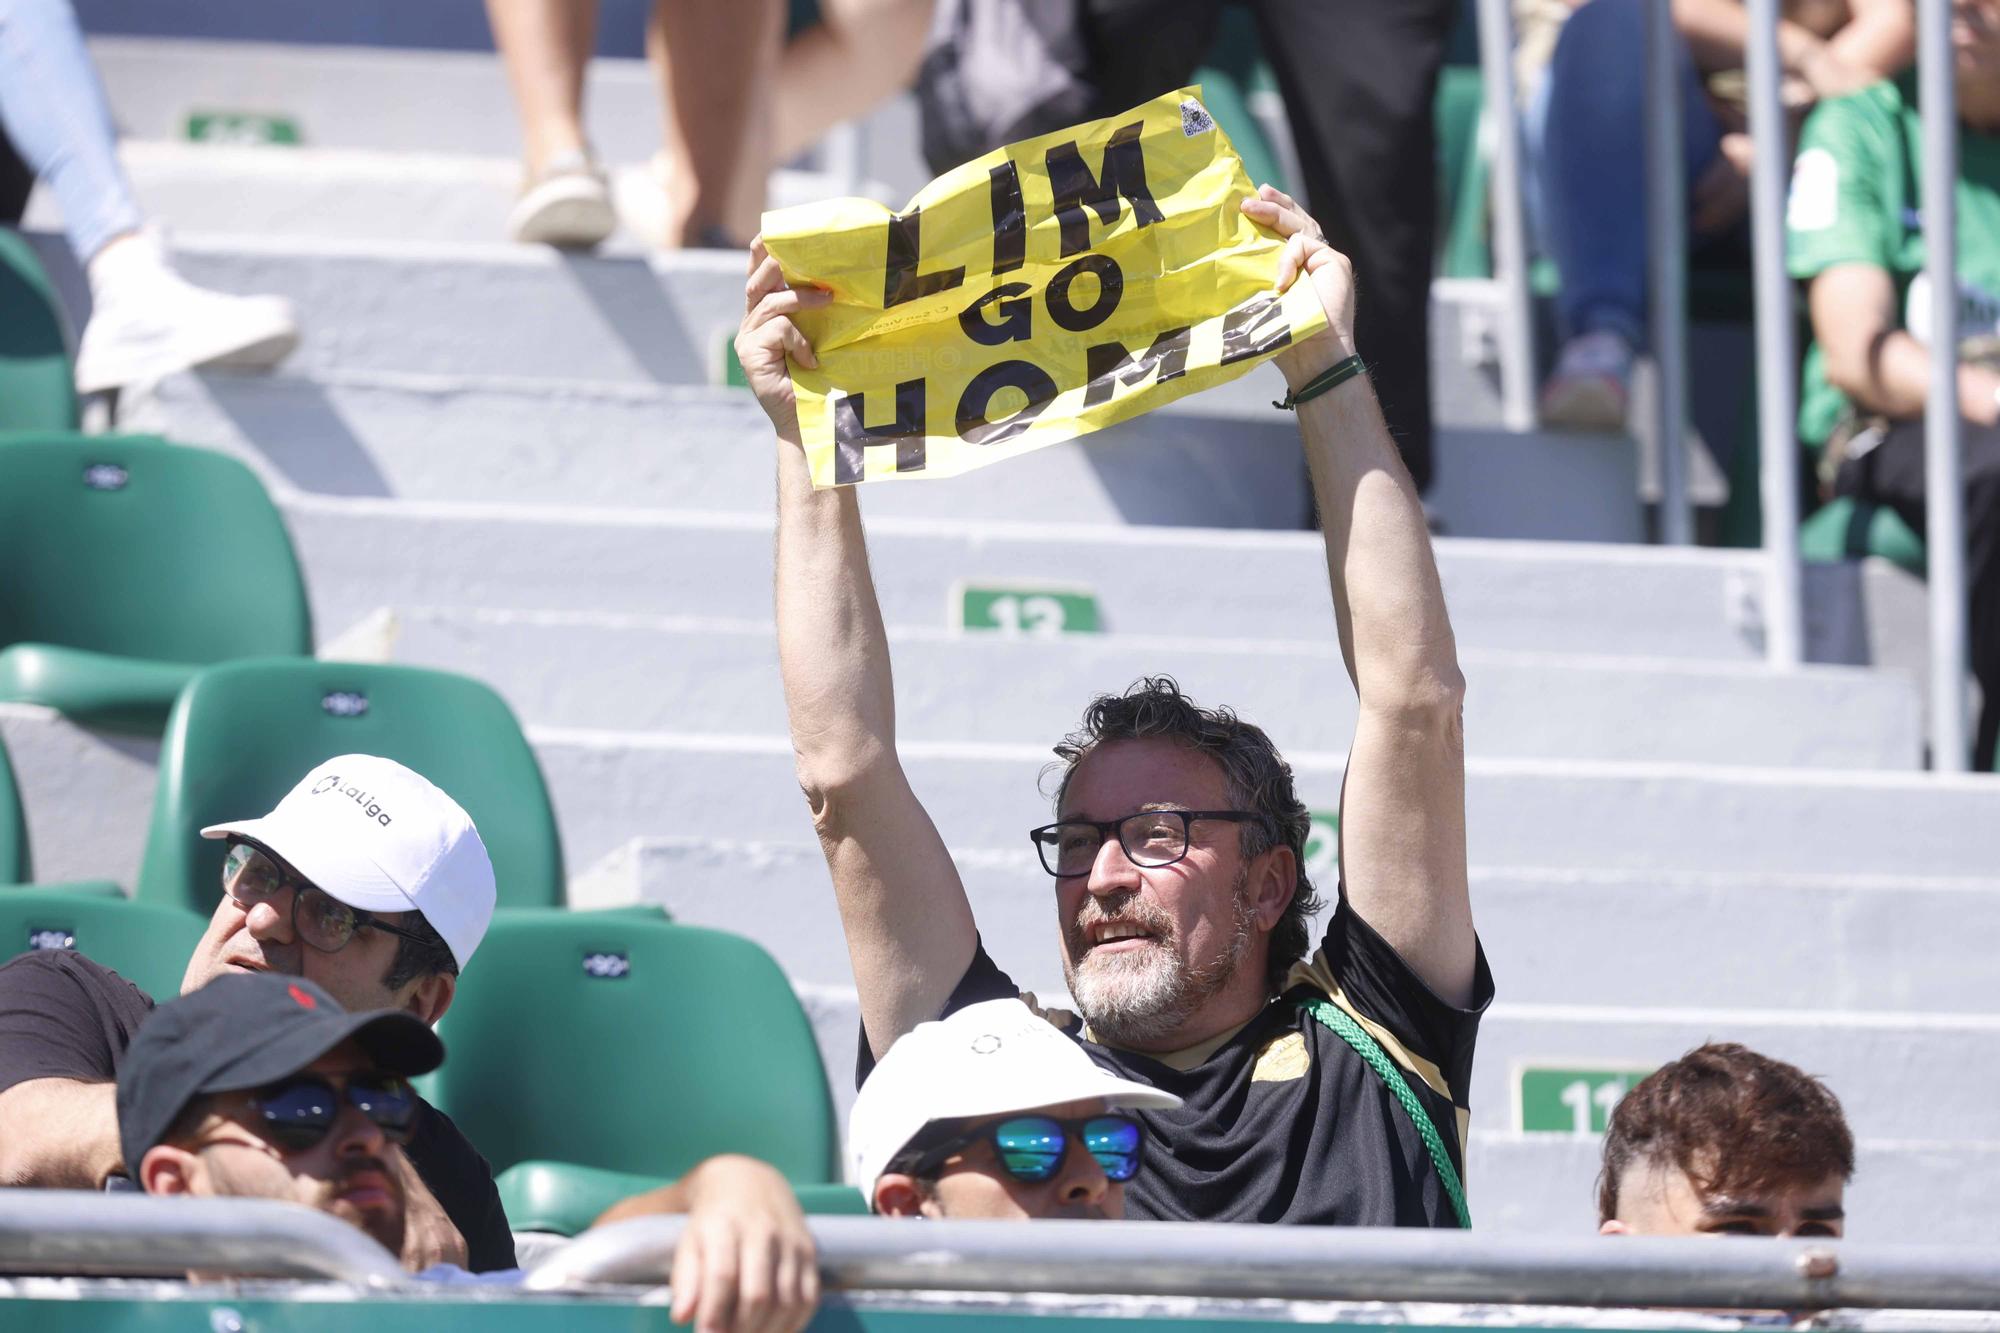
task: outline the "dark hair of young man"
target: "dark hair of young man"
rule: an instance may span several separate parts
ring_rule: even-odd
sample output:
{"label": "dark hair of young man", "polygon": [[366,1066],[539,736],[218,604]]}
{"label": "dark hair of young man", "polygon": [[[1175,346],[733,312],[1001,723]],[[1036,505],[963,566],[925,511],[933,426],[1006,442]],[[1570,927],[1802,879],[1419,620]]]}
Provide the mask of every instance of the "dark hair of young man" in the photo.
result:
{"label": "dark hair of young man", "polygon": [[1790,1187],[1814,1185],[1835,1175],[1850,1180],[1854,1169],[1854,1143],[1837,1098],[1820,1080],[1796,1068],[1733,1043],[1713,1043],[1699,1047],[1650,1075],[1622,1098],[1609,1122],[1598,1185],[1599,1222],[1619,1216],[1619,1187],[1630,1165],[1647,1161],[1679,1169],[1702,1195],[1759,1195]]}

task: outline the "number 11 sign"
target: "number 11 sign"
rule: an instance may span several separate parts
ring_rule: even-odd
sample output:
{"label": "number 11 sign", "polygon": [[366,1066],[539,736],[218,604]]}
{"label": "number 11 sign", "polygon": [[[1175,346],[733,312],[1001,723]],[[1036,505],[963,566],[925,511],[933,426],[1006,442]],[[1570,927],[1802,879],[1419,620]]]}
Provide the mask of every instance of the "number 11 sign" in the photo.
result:
{"label": "number 11 sign", "polygon": [[1518,1131],[1525,1133],[1550,1133],[1586,1136],[1605,1133],[1613,1110],[1627,1092],[1653,1070],[1651,1066],[1625,1065],[1586,1067],[1568,1065],[1517,1063],[1514,1068],[1515,1119]]}

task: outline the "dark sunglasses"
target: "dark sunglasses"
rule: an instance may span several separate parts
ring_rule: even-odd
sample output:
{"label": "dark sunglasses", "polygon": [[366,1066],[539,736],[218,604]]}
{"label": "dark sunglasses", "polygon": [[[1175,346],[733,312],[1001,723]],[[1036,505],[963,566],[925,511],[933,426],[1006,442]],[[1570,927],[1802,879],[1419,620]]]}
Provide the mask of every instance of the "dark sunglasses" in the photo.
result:
{"label": "dark sunglasses", "polygon": [[404,939],[424,941],[416,932],[383,921],[372,913],[351,907],[332,897],[261,848],[247,841],[232,840],[223,867],[223,891],[247,912],[288,888],[292,890],[292,926],[296,937],[322,953],[335,953],[346,947],[360,930],[373,928]]}
{"label": "dark sunglasses", "polygon": [[315,1074],[302,1074],[274,1083],[249,1094],[248,1100],[258,1134],[286,1152],[301,1152],[317,1146],[327,1138],[339,1118],[342,1101],[358,1109],[391,1143],[405,1144],[410,1134],[418,1107],[416,1095],[402,1078],[369,1072],[338,1080]]}
{"label": "dark sunglasses", "polygon": [[1045,1183],[1056,1176],[1073,1138],[1079,1140],[1112,1182],[1128,1182],[1138,1171],[1145,1130],[1138,1121],[1121,1113],[1069,1119],[1033,1114],[1010,1117],[934,1141],[914,1143],[889,1169],[922,1178],[972,1144],[984,1140],[992,1142],[997,1162],[1015,1179],[1030,1184]]}

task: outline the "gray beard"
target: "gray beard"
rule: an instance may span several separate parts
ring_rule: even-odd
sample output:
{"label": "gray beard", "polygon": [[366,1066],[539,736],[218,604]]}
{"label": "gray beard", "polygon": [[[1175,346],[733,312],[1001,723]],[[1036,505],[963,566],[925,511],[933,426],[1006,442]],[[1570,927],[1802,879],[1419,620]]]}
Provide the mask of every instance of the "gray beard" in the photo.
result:
{"label": "gray beard", "polygon": [[1179,956],[1171,939],[1132,952],[1105,956],[1077,965],[1064,956],[1065,970],[1071,996],[1097,1042],[1130,1049],[1155,1046],[1175,1032],[1233,980],[1253,941],[1253,919],[1243,891],[1247,886],[1247,867],[1232,888],[1233,916],[1231,937],[1222,952],[1202,965],[1188,966]]}

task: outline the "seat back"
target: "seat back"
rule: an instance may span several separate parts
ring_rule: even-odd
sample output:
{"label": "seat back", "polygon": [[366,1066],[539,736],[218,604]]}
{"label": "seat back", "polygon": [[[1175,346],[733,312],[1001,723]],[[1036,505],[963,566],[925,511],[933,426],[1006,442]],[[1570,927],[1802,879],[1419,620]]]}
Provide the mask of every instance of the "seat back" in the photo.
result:
{"label": "seat back", "polygon": [[279,513],[255,475],[240,462],[211,451],[173,445],[157,438],[49,433],[0,439],[0,593],[0,644],[37,642],[170,662],[205,664],[238,657],[311,652],[311,628],[300,571]]}
{"label": "seat back", "polygon": [[24,237],[10,228],[0,228],[0,431],[73,430],[79,423],[78,406],[59,304],[42,266]]}
{"label": "seat back", "polygon": [[11,766],[4,744],[0,744],[0,885],[24,883],[31,875],[31,867],[24,814]]}
{"label": "seat back", "polygon": [[219,891],[223,843],[199,838],[202,826],[266,814],[313,766],[342,753],[365,753],[394,759],[421,774],[460,802],[478,829],[494,866],[500,906],[549,908],[565,901],[560,837],[539,766],[510,708],[492,689],[466,676],[409,667],[280,658],[228,663],[197,674],[175,703],[163,737],[154,810],[137,888],[140,898],[205,911]]}
{"label": "seat back", "polygon": [[47,888],[24,887],[0,891],[0,962],[31,949],[72,948],[114,971],[159,1000],[176,996],[190,957],[205,928],[207,919],[190,911],[94,894]]}
{"label": "seat back", "polygon": [[438,1027],[449,1057],[431,1081],[430,1095],[500,1172],[521,1161],[550,1160],[657,1177],[675,1177],[717,1152],[742,1152],[768,1161],[796,1184],[836,1182],[838,1139],[828,1086],[810,1023],[776,962],[752,941],[732,934],[612,913],[554,913],[497,920]]}

